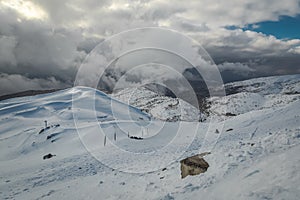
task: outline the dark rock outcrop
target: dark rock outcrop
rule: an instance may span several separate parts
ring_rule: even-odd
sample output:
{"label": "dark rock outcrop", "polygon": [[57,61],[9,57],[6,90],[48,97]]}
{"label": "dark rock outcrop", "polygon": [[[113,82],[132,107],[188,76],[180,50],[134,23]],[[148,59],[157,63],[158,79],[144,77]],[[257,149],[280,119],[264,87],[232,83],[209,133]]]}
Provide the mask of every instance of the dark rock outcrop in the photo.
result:
{"label": "dark rock outcrop", "polygon": [[181,175],[182,179],[190,175],[193,176],[198,175],[207,171],[209,165],[202,157],[211,153],[207,152],[205,153],[200,154],[190,157],[189,157],[180,161],[181,165]]}

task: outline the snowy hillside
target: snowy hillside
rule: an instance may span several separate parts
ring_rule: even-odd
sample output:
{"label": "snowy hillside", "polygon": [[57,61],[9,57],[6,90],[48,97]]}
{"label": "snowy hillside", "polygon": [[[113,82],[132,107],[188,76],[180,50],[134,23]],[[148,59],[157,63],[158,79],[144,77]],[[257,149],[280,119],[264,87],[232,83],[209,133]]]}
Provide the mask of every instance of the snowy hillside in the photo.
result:
{"label": "snowy hillside", "polygon": [[[218,121],[209,120],[202,122],[165,122],[152,119],[138,109],[112,99],[103,93],[89,88],[78,87],[49,94],[0,101],[0,199],[152,199],[213,199],[300,199],[300,175],[299,171],[300,161],[299,153],[300,149],[300,99],[299,88],[300,76],[286,76],[251,80],[231,84],[226,87],[236,87],[231,95],[221,98],[211,98],[211,108],[213,115],[221,117]],[[183,158],[208,151],[212,153],[204,157],[209,166],[206,172],[197,176],[191,176],[181,179],[180,162]],[[100,126],[107,138],[106,143],[97,135]],[[95,145],[94,153],[87,144]],[[43,123],[47,119],[47,129]],[[237,87],[242,91],[236,91]]]}
{"label": "snowy hillside", "polygon": [[295,75],[277,76],[260,78],[247,80],[245,81],[229,83],[225,85],[226,90],[228,94],[231,94],[243,92],[252,92],[261,94],[265,95],[272,94],[299,94],[300,92],[300,73]]}
{"label": "snowy hillside", "polygon": [[160,95],[146,88],[141,87],[139,88],[129,88],[121,90],[116,93],[112,94],[112,96],[119,100],[135,107],[139,108],[143,111],[148,113],[155,118],[166,121],[191,121],[189,122],[195,121],[204,120],[204,114],[201,115],[199,110],[195,107],[188,103],[178,98],[173,98],[165,96]]}
{"label": "snowy hillside", "polygon": [[210,110],[211,115],[216,116],[220,116],[220,118],[228,118],[238,115],[257,110],[273,109],[286,106],[288,104],[298,101],[300,98],[300,75],[291,75],[287,76],[269,77],[248,80],[246,81],[230,83],[225,85],[226,91],[230,94],[225,97],[214,97],[210,98],[211,107]]}

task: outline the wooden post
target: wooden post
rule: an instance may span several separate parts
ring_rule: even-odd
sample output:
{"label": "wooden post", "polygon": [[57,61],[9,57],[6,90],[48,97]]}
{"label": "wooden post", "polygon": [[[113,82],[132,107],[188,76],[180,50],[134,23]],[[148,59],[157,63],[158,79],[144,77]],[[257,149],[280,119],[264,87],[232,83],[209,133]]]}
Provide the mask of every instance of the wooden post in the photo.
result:
{"label": "wooden post", "polygon": [[116,141],[117,140],[116,131],[114,133],[114,140]]}
{"label": "wooden post", "polygon": [[45,128],[47,128],[47,120],[43,121],[45,122]]}
{"label": "wooden post", "polygon": [[104,142],[104,147],[106,144],[106,137],[105,135]]}

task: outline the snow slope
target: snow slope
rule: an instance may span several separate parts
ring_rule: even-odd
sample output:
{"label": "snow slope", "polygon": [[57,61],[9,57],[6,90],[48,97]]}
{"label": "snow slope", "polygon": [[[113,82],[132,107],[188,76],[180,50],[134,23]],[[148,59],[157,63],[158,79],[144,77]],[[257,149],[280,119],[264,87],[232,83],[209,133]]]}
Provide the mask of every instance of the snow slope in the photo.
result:
{"label": "snow slope", "polygon": [[[0,102],[0,199],[169,199],[275,199],[300,199],[300,193],[300,159],[298,155],[300,148],[300,106],[299,93],[294,92],[299,86],[299,76],[270,77],[284,86],[280,89],[262,89],[258,87],[255,91],[248,89],[226,97],[211,99],[214,113],[220,114],[220,120],[200,123],[196,122],[164,122],[154,120],[138,109],[112,99],[101,92],[96,92],[92,89],[79,87],[50,94],[6,100]],[[207,172],[198,176],[181,179],[179,160],[205,151],[212,151],[204,158],[210,165]],[[99,144],[100,154],[96,155],[100,162],[87,151],[83,135],[78,134],[77,130],[82,131],[87,136],[94,134],[99,126],[103,129],[109,141],[105,147],[102,140]],[[224,116],[224,103],[228,104],[228,110],[237,116]],[[143,137],[145,140],[135,140],[128,138],[127,132],[134,136]],[[256,79],[248,81],[266,86],[262,82],[269,79]],[[48,160],[41,159],[50,152],[56,156]],[[45,119],[51,127],[39,134],[44,126]],[[245,82],[233,84],[244,87]],[[113,138],[115,133],[118,138],[116,142]],[[72,96],[76,105],[72,105]],[[95,109],[91,106],[95,102]],[[98,144],[96,138],[93,143]],[[76,119],[74,124],[73,113]],[[125,151],[120,151],[117,146]]]}
{"label": "snow slope", "polygon": [[290,75],[286,76],[268,77],[248,80],[246,81],[230,83],[225,85],[226,91],[232,94],[225,97],[211,97],[209,101],[210,101],[211,105],[210,112],[212,116],[218,116],[223,119],[253,111],[258,110],[274,109],[278,107],[283,107],[300,99],[300,75]]}
{"label": "snow slope", "polygon": [[116,93],[112,94],[112,96],[121,101],[138,108],[148,113],[155,118],[166,121],[198,121],[204,117],[197,108],[179,98],[173,98],[165,96],[160,95],[150,90],[143,87],[138,88],[129,88],[121,90]]}
{"label": "snow slope", "polygon": [[228,93],[230,94],[235,93],[239,93],[244,91],[258,93],[266,95],[269,94],[299,94],[300,92],[300,84],[299,86],[300,78],[300,74],[294,74],[296,75],[277,76],[265,77],[247,80],[245,81],[235,82],[226,84],[225,87]]}

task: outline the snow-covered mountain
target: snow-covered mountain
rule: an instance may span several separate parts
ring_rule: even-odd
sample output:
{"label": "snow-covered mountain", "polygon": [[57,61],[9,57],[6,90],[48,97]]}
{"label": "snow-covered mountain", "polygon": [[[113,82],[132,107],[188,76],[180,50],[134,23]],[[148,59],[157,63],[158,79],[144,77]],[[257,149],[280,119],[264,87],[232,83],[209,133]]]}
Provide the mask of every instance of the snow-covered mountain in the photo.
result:
{"label": "snow-covered mountain", "polygon": [[119,100],[135,107],[139,108],[143,111],[150,114],[154,118],[166,121],[190,121],[188,122],[197,121],[204,121],[205,117],[204,114],[201,114],[198,108],[195,107],[179,98],[173,98],[161,95],[158,94],[144,87],[140,87],[138,88],[127,88],[112,94],[113,97]]}
{"label": "snow-covered mountain", "polygon": [[[235,88],[231,95],[224,97],[214,97],[210,99],[212,116],[219,116],[219,120],[208,120],[204,122],[166,122],[153,119],[139,109],[120,102],[94,89],[79,87],[36,96],[11,99],[0,102],[0,199],[172,199],[243,199],[300,199],[300,175],[299,171],[300,161],[299,153],[300,149],[300,106],[299,91],[300,75],[293,76],[271,77],[227,84],[226,87]],[[181,179],[180,160],[207,151],[212,152],[204,157],[209,166],[206,172],[196,176],[191,176]],[[106,144],[97,134],[100,126],[107,139]],[[91,143],[95,149],[86,145]]]}
{"label": "snow-covered mountain", "polygon": [[296,75],[278,76],[260,78],[243,81],[239,82],[229,83],[225,85],[226,91],[229,94],[225,97],[211,97],[209,100],[210,104],[210,114],[214,116],[220,116],[220,118],[228,118],[250,112],[261,110],[274,109],[278,108],[283,107],[300,99],[300,74]]}
{"label": "snow-covered mountain", "polygon": [[300,92],[300,74],[294,74],[296,75],[277,76],[265,77],[247,80],[245,81],[229,83],[225,85],[226,90],[228,94],[231,94],[243,92],[250,92],[257,93],[265,95],[274,94],[299,94]]}

